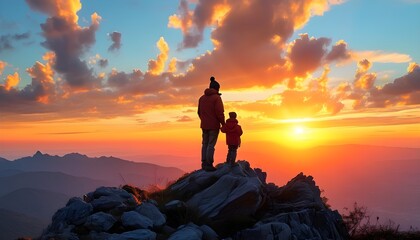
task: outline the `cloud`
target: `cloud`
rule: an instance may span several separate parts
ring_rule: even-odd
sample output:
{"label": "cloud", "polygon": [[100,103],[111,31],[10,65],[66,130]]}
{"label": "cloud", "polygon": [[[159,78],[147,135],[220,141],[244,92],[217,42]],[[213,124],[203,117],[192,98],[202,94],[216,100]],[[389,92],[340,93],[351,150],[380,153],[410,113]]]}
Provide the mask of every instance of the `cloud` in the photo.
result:
{"label": "cloud", "polygon": [[6,90],[6,91],[10,91],[11,89],[16,87],[19,84],[20,78],[19,74],[20,73],[16,72],[12,75],[8,75],[6,78],[5,82],[4,87]]}
{"label": "cloud", "polygon": [[326,60],[330,62],[333,61],[337,61],[350,59],[351,58],[351,54],[348,50],[347,48],[347,44],[344,40],[340,40],[333,46],[331,51],[330,51],[326,57]]}
{"label": "cloud", "polygon": [[420,68],[418,64],[410,64],[409,71],[407,74],[401,77],[396,79],[391,83],[389,83],[383,86],[383,87],[380,91],[385,94],[394,95],[400,95],[413,93],[419,91],[420,91]]}
{"label": "cloud", "polygon": [[217,11],[225,6],[224,0],[200,1],[196,4],[194,11],[190,11],[188,7],[188,0],[181,0],[179,7],[179,15],[172,15],[169,19],[168,27],[181,28],[183,35],[183,41],[180,48],[192,48],[197,46],[203,39],[203,32],[206,27],[212,25],[216,19],[214,19]]}
{"label": "cloud", "polygon": [[[178,87],[193,86],[205,86],[209,76],[215,75],[221,82],[221,90],[237,88],[248,88],[257,86],[268,87],[284,82],[295,77],[295,73],[290,70],[289,62],[285,57],[285,47],[295,29],[302,27],[314,15],[320,15],[327,11],[332,3],[328,1],[263,1],[252,0],[244,2],[230,1],[199,1],[195,4],[188,5],[186,1],[181,1],[179,13],[170,19],[170,25],[180,27],[184,36],[182,44],[184,48],[197,46],[201,40],[203,32],[206,27],[212,27],[211,38],[216,48],[192,60],[189,70],[184,77],[175,78],[174,85]],[[307,66],[312,68],[321,67],[319,59],[323,59],[325,51],[321,49],[318,59],[315,55],[319,49],[311,49],[313,63],[308,61]],[[324,48],[329,40],[321,37],[317,42],[325,42]],[[295,63],[305,60],[296,58]],[[294,70],[300,72],[300,68],[296,66]],[[191,11],[188,6],[195,6]]]}
{"label": "cloud", "polygon": [[79,0],[26,0],[27,4],[33,9],[41,12],[46,14],[50,16],[55,16],[60,18],[67,22],[72,22],[77,24],[78,18],[76,13],[80,10],[82,6]]}
{"label": "cloud", "polygon": [[121,71],[113,70],[108,77],[108,85],[113,88],[115,92],[122,96],[127,96],[132,95],[139,96],[143,96],[146,98],[150,98],[153,96],[157,96],[157,93],[160,92],[164,95],[165,91],[169,91],[169,89],[167,78],[171,76],[169,73],[161,75],[155,75],[148,73],[144,74],[141,70],[134,70],[130,73],[126,73]]}
{"label": "cloud", "polygon": [[74,88],[90,88],[98,84],[98,79],[94,77],[92,71],[87,65],[86,61],[81,59],[83,53],[95,43],[95,34],[99,26],[99,22],[102,18],[94,12],[91,16],[91,25],[87,27],[80,27],[77,22],[78,20],[77,12],[81,9],[81,4],[79,0],[26,0],[30,8],[44,13],[49,16],[45,23],[41,24],[42,33],[46,40],[41,45],[55,53],[55,61],[53,67],[57,73],[61,74],[68,85]]}
{"label": "cloud", "polygon": [[104,68],[108,66],[108,60],[106,59],[99,59],[98,64],[100,67]]}
{"label": "cloud", "polygon": [[183,116],[177,117],[177,122],[190,122],[194,120],[190,117],[185,115]]}
{"label": "cloud", "polygon": [[326,38],[311,38],[306,34],[301,34],[299,39],[297,39],[290,44],[288,52],[288,58],[290,59],[291,67],[293,72],[297,76],[304,76],[309,73],[315,70],[320,66],[321,66],[322,60],[327,51],[326,46],[330,45],[330,40]]}
{"label": "cloud", "polygon": [[355,77],[354,84],[355,88],[360,89],[368,90],[372,88],[376,79],[376,74],[372,73],[368,73],[368,70],[371,68],[372,64],[369,60],[365,59],[364,59],[360,61],[359,60],[358,67]]}
{"label": "cloud", "polygon": [[13,35],[12,39],[13,38],[15,40],[22,40],[30,38],[30,33],[28,32],[20,34],[18,34]]}
{"label": "cloud", "polygon": [[27,32],[26,33],[10,35],[10,34],[0,36],[0,52],[2,52],[4,50],[9,50],[14,49],[14,45],[13,47],[12,43],[13,42],[24,40],[30,38],[30,34],[31,33]]}
{"label": "cloud", "polygon": [[328,88],[328,74],[330,70],[326,67],[320,77],[311,79],[304,89],[287,89],[264,100],[257,101],[252,103],[246,103],[236,107],[243,110],[251,111],[257,113],[262,113],[266,117],[275,119],[284,118],[306,118],[326,114],[333,115],[339,113],[344,108],[344,104],[341,102],[342,98],[338,95],[334,94],[332,90]]}
{"label": "cloud", "polygon": [[7,62],[1,61],[0,59],[0,75],[2,75],[3,71],[7,65]]}
{"label": "cloud", "polygon": [[[5,85],[0,85],[0,109],[5,113],[38,113],[47,111],[52,108],[49,105],[56,96],[55,83],[53,79],[54,72],[51,65],[54,60],[54,54],[49,52],[44,55],[43,59],[48,62],[46,63],[37,62],[30,68],[26,69],[27,72],[32,79],[31,83],[27,85],[22,89],[20,90],[16,87],[19,82],[20,78],[17,72],[13,75],[9,75],[6,80]],[[54,108],[56,112],[58,108]]]}
{"label": "cloud", "polygon": [[160,37],[160,38],[156,44],[156,45],[160,52],[158,55],[156,60],[149,60],[148,66],[148,70],[151,74],[155,75],[159,75],[160,74],[164,71],[165,63],[168,59],[169,47],[163,37]]}
{"label": "cloud", "polygon": [[412,61],[412,59],[409,55],[405,54],[397,53],[389,53],[379,50],[375,51],[356,51],[352,52],[352,56],[355,60],[364,59],[370,59],[368,60],[372,62],[387,63],[406,63]]}
{"label": "cloud", "polygon": [[121,42],[121,40],[122,34],[118,32],[114,32],[107,34],[109,35],[112,42],[113,42],[111,46],[108,49],[108,51],[115,51],[120,49],[122,45]]}
{"label": "cloud", "polygon": [[45,64],[37,62],[31,67],[26,70],[31,77],[32,81],[30,85],[27,86],[21,91],[26,95],[39,102],[46,104],[50,102],[51,98],[53,98],[55,94],[55,83],[53,78],[54,72],[50,63]]}
{"label": "cloud", "polygon": [[407,74],[393,80],[393,81],[382,86],[375,86],[376,73],[370,73],[368,72],[372,65],[367,59],[360,61],[355,75],[355,79],[352,86],[347,85],[346,88],[341,88],[340,92],[343,99],[349,99],[353,100],[353,109],[372,108],[385,108],[393,106],[400,106],[405,105],[420,104],[420,66],[416,63],[410,63],[407,69]]}

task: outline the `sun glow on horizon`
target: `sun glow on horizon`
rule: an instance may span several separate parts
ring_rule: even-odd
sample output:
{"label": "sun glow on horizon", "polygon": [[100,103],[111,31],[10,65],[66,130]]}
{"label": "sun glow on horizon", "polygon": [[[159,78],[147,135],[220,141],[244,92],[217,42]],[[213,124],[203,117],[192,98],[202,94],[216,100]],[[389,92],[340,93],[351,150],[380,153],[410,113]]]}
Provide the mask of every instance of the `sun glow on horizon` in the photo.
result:
{"label": "sun glow on horizon", "polygon": [[296,126],[294,129],[294,133],[297,135],[301,135],[305,133],[306,132],[304,127],[300,126]]}

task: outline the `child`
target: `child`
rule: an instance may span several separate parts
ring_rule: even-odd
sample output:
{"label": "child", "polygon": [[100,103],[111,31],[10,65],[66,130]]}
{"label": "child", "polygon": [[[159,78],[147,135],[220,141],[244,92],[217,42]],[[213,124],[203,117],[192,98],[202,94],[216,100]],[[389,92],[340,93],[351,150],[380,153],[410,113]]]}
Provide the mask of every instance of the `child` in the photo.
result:
{"label": "child", "polygon": [[241,143],[241,141],[240,136],[241,136],[243,132],[241,127],[238,123],[237,118],[236,120],[237,114],[234,112],[229,112],[229,116],[230,118],[226,120],[226,124],[222,126],[221,131],[226,134],[226,143],[228,146],[228,152],[226,162],[231,166],[233,166],[235,162],[237,154],[237,150]]}

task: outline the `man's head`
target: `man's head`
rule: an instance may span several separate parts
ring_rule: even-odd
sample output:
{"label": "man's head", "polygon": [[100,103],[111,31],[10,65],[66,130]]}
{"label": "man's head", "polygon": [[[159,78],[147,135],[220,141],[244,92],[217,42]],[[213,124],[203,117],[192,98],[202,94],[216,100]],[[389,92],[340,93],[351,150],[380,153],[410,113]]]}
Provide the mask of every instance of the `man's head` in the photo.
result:
{"label": "man's head", "polygon": [[237,115],[236,112],[229,112],[229,117],[233,119],[236,119]]}
{"label": "man's head", "polygon": [[209,88],[215,89],[215,90],[219,91],[220,88],[220,84],[216,81],[214,77],[212,77],[214,76],[210,77],[210,83]]}

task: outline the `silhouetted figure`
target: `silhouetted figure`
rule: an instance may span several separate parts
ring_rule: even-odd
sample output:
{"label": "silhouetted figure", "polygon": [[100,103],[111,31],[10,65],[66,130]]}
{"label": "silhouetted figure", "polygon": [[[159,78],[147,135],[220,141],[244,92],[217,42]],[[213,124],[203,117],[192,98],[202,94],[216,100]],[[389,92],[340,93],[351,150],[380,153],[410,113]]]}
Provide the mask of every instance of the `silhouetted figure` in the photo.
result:
{"label": "silhouetted figure", "polygon": [[200,126],[202,129],[202,148],[201,155],[202,169],[209,171],[214,171],[215,169],[213,165],[214,159],[214,155],[215,147],[217,140],[219,134],[220,126],[225,124],[224,110],[223,102],[220,96],[221,94],[219,93],[220,85],[215,79],[214,77],[210,77],[210,83],[209,88],[205,89],[204,95],[200,97],[198,105],[198,114],[200,118],[201,122]]}
{"label": "silhouetted figure", "polygon": [[226,161],[232,167],[235,163],[236,158],[237,154],[237,150],[240,146],[241,142],[241,138],[240,137],[243,133],[241,126],[238,124],[238,120],[236,119],[237,115],[235,112],[229,112],[229,119],[226,120],[226,124],[222,126],[221,131],[225,133],[226,133],[226,143],[228,146],[228,152],[227,156]]}

